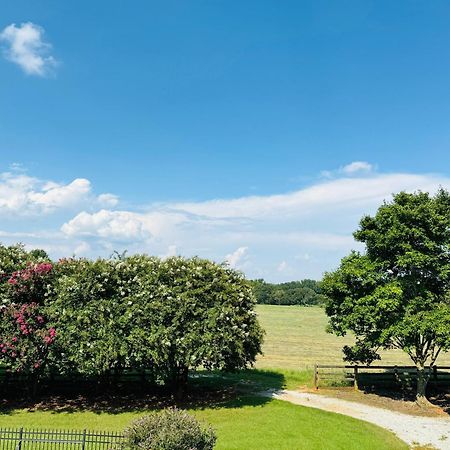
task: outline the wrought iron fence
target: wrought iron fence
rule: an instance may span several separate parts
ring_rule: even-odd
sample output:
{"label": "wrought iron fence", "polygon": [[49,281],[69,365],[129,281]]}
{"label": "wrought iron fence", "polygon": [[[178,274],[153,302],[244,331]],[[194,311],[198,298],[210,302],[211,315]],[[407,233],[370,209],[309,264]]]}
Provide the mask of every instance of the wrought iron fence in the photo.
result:
{"label": "wrought iron fence", "polygon": [[116,450],[120,448],[123,441],[123,435],[118,433],[104,432],[92,432],[85,430],[81,431],[59,430],[34,430],[22,429],[0,428],[0,450]]}

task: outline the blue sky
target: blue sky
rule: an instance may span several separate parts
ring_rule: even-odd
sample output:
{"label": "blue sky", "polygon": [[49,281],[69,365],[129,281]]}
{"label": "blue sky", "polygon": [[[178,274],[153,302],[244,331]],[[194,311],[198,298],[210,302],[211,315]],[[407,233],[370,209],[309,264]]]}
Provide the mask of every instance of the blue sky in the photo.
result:
{"label": "blue sky", "polygon": [[47,249],[55,257],[71,254],[90,256],[109,255],[113,249],[161,254],[199,255],[221,261],[225,259],[251,277],[280,281],[308,277],[318,278],[356,245],[350,236],[362,214],[373,212],[382,200],[398,190],[433,189],[440,185],[450,186],[450,126],[450,5],[443,1],[242,1],[142,1],[74,2],[17,0],[3,3],[0,15],[0,99],[0,240],[5,243],[20,241]]}

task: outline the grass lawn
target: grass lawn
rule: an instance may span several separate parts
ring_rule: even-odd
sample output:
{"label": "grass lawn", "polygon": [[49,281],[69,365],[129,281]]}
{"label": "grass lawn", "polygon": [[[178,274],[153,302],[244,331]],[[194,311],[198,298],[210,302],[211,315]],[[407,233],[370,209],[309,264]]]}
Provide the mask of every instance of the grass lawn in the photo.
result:
{"label": "grass lawn", "polygon": [[[264,355],[258,358],[256,368],[270,368],[302,370],[306,368],[312,368],[316,362],[322,364],[343,364],[342,355],[342,349],[343,345],[352,343],[352,337],[339,337],[326,332],[327,318],[323,309],[319,307],[310,307],[267,305],[258,305],[257,310],[262,327],[266,330],[265,342],[263,346]],[[382,357],[381,364],[413,365],[405,353],[399,350],[381,352]],[[450,365],[450,354],[444,354],[439,357],[437,364]]]}
{"label": "grass lawn", "polygon": [[[299,449],[368,450],[388,450],[407,449],[406,445],[400,441],[392,434],[373,425],[340,415],[294,405],[285,402],[252,396],[243,396],[217,407],[192,410],[199,419],[209,423],[216,429],[218,436],[217,449],[266,450],[280,449],[293,450]],[[117,414],[104,412],[82,411],[61,412],[17,410],[0,413],[0,426],[5,427],[50,428],[81,429],[85,428],[103,430],[121,430],[134,418],[142,415],[146,411],[125,412]]]}
{"label": "grass lawn", "polygon": [[[203,402],[203,407],[196,404],[191,409],[200,419],[211,424],[218,433],[217,449],[270,450],[281,449],[336,450],[407,449],[406,445],[389,432],[370,424],[344,416],[290,404],[285,402],[257,397],[254,392],[272,388],[285,388],[292,389],[312,382],[312,368],[315,362],[335,364],[342,363],[342,345],[351,342],[351,337],[339,338],[324,331],[327,321],[323,309],[315,307],[292,307],[260,305],[257,309],[261,323],[266,332],[263,356],[257,360],[257,370],[240,371],[234,374],[210,373],[198,373],[191,380],[192,389],[202,393],[217,388],[228,394],[219,402]],[[54,407],[14,408],[0,409],[0,427],[50,428],[111,430],[120,431],[134,418],[144,414],[150,406],[130,406],[128,396],[126,402],[127,407],[114,410],[85,406],[77,406],[60,410]],[[389,364],[410,364],[402,352],[384,352],[382,362]],[[446,355],[440,362],[450,363],[450,358]]]}

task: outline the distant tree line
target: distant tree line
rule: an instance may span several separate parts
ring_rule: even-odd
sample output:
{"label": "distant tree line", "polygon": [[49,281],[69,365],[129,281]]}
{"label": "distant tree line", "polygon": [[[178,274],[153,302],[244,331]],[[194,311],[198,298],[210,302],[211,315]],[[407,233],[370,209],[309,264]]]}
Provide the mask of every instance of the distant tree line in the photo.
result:
{"label": "distant tree line", "polygon": [[268,283],[262,279],[259,279],[250,281],[258,304],[287,305],[301,305],[305,306],[312,305],[322,305],[326,301],[321,291],[321,284],[319,281],[308,279],[277,284]]}

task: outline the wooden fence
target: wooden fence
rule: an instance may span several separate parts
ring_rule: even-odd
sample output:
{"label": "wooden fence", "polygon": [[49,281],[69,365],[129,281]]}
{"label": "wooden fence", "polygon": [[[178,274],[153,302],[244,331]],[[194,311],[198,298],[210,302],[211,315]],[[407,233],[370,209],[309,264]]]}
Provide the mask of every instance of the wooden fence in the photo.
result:
{"label": "wooden fence", "polygon": [[[397,387],[406,388],[412,388],[415,384],[417,380],[417,368],[414,366],[395,366],[375,365],[371,366],[353,365],[326,365],[316,364],[314,371],[314,388],[318,390],[320,386],[333,387],[353,386],[354,389],[387,388]],[[426,368],[429,379],[429,383],[433,386],[450,386],[450,366],[434,366]]]}
{"label": "wooden fence", "polygon": [[101,432],[78,431],[58,430],[33,430],[0,428],[0,449],[3,450],[116,450],[120,449],[120,446],[123,441],[123,435],[115,433]]}

